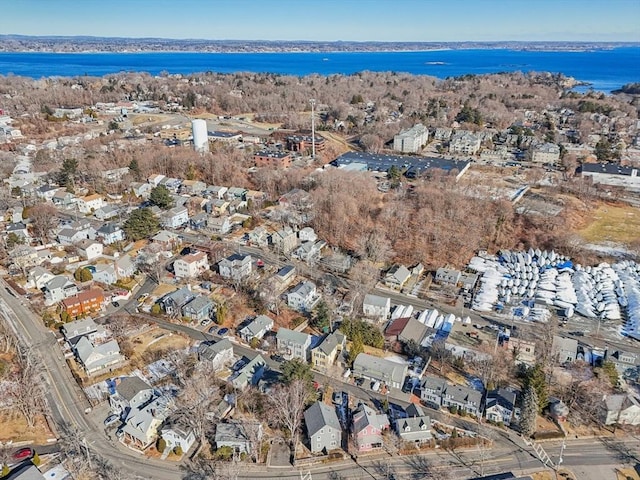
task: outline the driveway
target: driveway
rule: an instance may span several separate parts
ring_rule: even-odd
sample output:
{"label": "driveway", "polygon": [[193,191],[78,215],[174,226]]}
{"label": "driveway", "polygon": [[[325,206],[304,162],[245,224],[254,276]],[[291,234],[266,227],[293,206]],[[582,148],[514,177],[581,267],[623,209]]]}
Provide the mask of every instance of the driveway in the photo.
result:
{"label": "driveway", "polygon": [[268,457],[268,467],[291,467],[290,457],[291,453],[286,441],[281,438],[278,438],[271,441],[271,448]]}

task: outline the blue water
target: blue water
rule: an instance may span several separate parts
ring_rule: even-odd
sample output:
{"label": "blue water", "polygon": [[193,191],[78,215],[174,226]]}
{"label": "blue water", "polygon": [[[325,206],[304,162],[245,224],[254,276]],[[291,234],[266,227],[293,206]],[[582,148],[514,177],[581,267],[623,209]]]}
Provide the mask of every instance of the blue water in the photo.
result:
{"label": "blue water", "polygon": [[561,73],[592,84],[595,90],[610,91],[628,83],[640,81],[640,47],[625,47],[608,50],[570,52],[522,51],[497,49],[485,50],[455,50],[408,52],[264,53],[17,53],[0,53],[0,74],[10,74],[35,78],[54,76],[74,76],[83,75],[98,76],[125,71],[143,71],[154,75],[163,72],[188,74],[208,71],[225,73],[244,72],[265,72],[294,75],[321,74],[350,74],[362,71],[391,71],[434,76],[440,78],[470,74],[481,74],[511,71],[531,71]]}

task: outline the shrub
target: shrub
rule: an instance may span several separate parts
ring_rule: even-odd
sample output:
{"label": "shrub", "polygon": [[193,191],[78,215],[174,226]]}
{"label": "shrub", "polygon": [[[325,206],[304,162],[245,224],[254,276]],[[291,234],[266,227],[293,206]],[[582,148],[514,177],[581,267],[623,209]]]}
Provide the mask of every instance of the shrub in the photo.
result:
{"label": "shrub", "polygon": [[157,442],[156,447],[159,453],[160,451],[160,453],[164,452],[167,446],[166,441],[162,438],[160,437]]}
{"label": "shrub", "polygon": [[161,313],[161,309],[160,305],[156,303],[151,308],[151,313],[155,315],[159,315]]}
{"label": "shrub", "polygon": [[230,460],[233,455],[233,450],[231,447],[227,446],[223,446],[223,447],[218,448],[215,453],[216,457],[221,460]]}
{"label": "shrub", "polygon": [[36,453],[35,453],[31,460],[32,462],[35,466],[39,466],[41,464],[41,460],[38,454]]}
{"label": "shrub", "polygon": [[173,449],[173,453],[178,456],[182,456],[183,455],[183,451],[180,445],[178,445]]}
{"label": "shrub", "polygon": [[457,414],[458,412],[458,407],[455,405],[451,405],[449,408],[450,413],[453,414]]}

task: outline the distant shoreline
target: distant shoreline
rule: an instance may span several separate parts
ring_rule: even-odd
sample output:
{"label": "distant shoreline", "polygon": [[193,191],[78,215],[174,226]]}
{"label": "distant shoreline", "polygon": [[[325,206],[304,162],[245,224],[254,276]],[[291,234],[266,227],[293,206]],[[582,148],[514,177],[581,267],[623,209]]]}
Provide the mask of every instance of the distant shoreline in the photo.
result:
{"label": "distant shoreline", "polygon": [[640,42],[585,42],[563,41],[473,41],[447,42],[385,42],[367,41],[363,42],[337,41],[284,41],[172,39],[152,38],[74,37],[44,36],[0,35],[0,52],[13,53],[208,53],[336,53],[359,52],[363,53],[382,52],[398,53],[403,52],[427,52],[457,50],[494,50],[499,49],[520,51],[571,52],[583,52],[629,47],[640,47]]}

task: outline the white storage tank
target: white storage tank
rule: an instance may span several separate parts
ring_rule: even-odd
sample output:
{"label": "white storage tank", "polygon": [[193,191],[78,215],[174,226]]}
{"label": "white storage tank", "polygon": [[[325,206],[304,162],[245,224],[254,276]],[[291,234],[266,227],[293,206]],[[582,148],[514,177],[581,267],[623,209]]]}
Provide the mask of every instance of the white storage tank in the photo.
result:
{"label": "white storage tank", "polygon": [[199,152],[209,152],[208,134],[206,121],[202,119],[194,119],[192,122],[192,130],[194,149]]}

